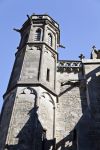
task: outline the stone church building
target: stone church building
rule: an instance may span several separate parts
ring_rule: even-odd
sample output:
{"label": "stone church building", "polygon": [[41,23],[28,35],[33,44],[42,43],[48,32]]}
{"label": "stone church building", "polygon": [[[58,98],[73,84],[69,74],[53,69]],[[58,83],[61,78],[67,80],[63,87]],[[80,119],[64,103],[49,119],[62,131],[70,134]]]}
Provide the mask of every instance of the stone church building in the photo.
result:
{"label": "stone church building", "polygon": [[27,16],[28,18],[21,28],[22,29],[14,29],[21,34],[21,40],[19,46],[15,55],[15,61],[9,82],[7,89],[4,95],[4,102],[1,113],[0,120],[0,150],[100,150],[100,50],[97,50],[94,45],[91,55],[91,59],[85,59],[83,55],[80,55],[80,60],[59,60],[57,49],[60,45],[60,33],[59,24],[46,14],[40,15],[33,14],[32,16]]}

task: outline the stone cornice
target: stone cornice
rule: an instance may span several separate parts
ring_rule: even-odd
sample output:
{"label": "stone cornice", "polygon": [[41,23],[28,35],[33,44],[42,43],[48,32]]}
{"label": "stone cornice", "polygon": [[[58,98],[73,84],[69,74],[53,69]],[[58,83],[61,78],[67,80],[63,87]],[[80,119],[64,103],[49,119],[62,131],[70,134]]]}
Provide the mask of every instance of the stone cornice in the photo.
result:
{"label": "stone cornice", "polygon": [[42,87],[52,94],[53,95],[57,97],[57,96],[56,92],[46,86],[44,86],[44,84],[38,82],[36,83],[18,83],[10,89],[7,91],[6,92],[3,96],[4,99],[11,91],[13,91],[15,88],[20,87],[27,87],[32,86],[30,87],[34,86],[38,86]]}

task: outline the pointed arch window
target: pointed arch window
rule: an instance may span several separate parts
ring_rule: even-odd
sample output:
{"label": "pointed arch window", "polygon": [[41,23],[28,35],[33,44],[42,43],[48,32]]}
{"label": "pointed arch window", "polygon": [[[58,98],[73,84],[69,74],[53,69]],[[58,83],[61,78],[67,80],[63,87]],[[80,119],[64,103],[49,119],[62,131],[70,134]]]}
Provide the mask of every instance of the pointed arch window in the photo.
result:
{"label": "pointed arch window", "polygon": [[51,46],[52,46],[53,42],[52,39],[53,41],[52,36],[49,32],[48,37],[48,45]]}
{"label": "pointed arch window", "polygon": [[35,33],[34,41],[40,41],[41,39],[41,29],[37,29]]}

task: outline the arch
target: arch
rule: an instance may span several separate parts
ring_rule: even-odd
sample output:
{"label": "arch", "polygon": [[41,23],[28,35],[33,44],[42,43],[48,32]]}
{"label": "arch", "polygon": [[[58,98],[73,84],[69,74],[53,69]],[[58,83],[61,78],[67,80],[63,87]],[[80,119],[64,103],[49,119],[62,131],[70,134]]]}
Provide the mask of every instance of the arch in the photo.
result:
{"label": "arch", "polygon": [[55,103],[51,95],[49,95],[51,94],[47,92],[43,92],[42,95],[45,99],[45,95],[43,94],[46,94],[50,97],[51,101],[50,101],[53,105],[55,109]]}
{"label": "arch", "polygon": [[34,97],[35,102],[35,106],[37,106],[37,93],[35,89],[30,87],[27,87],[23,89],[20,94],[32,94],[36,97]]}
{"label": "arch", "polygon": [[48,45],[52,47],[53,45],[53,37],[51,33],[48,33]]}
{"label": "arch", "polygon": [[34,41],[40,41],[41,39],[41,29],[39,27],[35,32]]}
{"label": "arch", "polygon": [[49,101],[53,106],[52,111],[53,109],[53,115],[52,113],[53,117],[52,115],[53,119],[53,123],[52,121],[53,125],[53,135],[52,135],[54,139],[55,137],[55,103],[50,93],[46,92],[43,92],[41,96],[42,97],[46,98],[45,95],[45,94],[49,96],[50,100]]}

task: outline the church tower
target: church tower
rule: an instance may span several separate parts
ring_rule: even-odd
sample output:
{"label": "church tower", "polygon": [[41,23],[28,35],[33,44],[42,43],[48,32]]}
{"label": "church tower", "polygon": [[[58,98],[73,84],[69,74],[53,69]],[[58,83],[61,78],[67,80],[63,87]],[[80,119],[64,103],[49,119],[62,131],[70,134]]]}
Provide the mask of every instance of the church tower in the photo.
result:
{"label": "church tower", "polygon": [[21,40],[16,52],[15,57],[15,61],[9,82],[7,89],[4,95],[4,102],[1,113],[0,118],[0,150],[66,150],[100,150],[100,50],[97,50],[94,45],[91,55],[91,59],[85,59],[84,55],[82,54],[79,56],[80,60],[59,60],[58,58],[57,47],[59,46],[64,47],[60,45],[60,34],[59,25],[49,16],[45,14],[43,15],[37,15],[33,14],[32,16],[28,17],[27,21],[24,23],[21,29],[14,29],[21,34]]}
{"label": "church tower", "polygon": [[7,149],[16,150],[18,149],[23,150],[40,150],[49,149],[46,147],[50,147],[54,148],[55,144],[55,107],[57,99],[56,92],[56,75],[57,53],[57,46],[60,42],[60,36],[59,25],[49,16],[45,14],[43,15],[37,15],[33,14],[30,18],[28,15],[28,20],[25,22],[20,30],[16,30],[21,34],[21,40],[18,49],[15,55],[15,61],[11,75],[6,93],[4,95],[4,102],[1,114],[0,123],[0,150],[9,150]]}

